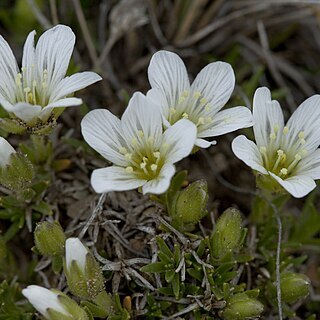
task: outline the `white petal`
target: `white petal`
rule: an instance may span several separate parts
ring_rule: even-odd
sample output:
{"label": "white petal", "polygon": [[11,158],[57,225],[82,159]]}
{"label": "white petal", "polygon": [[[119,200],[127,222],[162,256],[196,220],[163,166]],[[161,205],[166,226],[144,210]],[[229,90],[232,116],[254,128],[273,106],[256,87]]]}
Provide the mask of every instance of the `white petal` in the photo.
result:
{"label": "white petal", "polygon": [[15,86],[16,88],[15,78],[18,72],[19,72],[16,60],[10,47],[4,38],[0,35],[0,75],[1,73],[0,82],[0,93],[3,97],[11,102],[14,102],[15,96]]}
{"label": "white petal", "polygon": [[65,98],[52,102],[43,108],[43,110],[56,108],[63,107],[70,107],[80,105],[83,103],[82,99],[78,98],[71,97],[69,98]]}
{"label": "white petal", "polygon": [[294,197],[297,198],[301,198],[305,196],[313,190],[316,186],[316,184],[312,178],[305,176],[298,175],[296,176],[291,177],[285,180],[283,180],[272,172],[269,172],[270,175],[287,191]]}
{"label": "white petal", "polygon": [[247,107],[235,107],[229,109],[223,110],[217,113],[213,119],[213,122],[208,129],[202,131],[200,126],[198,129],[199,132],[197,136],[203,138],[208,137],[213,137],[217,136],[237,130],[242,128],[246,128],[252,126],[252,115],[250,111]]}
{"label": "white petal", "polygon": [[69,271],[72,261],[76,261],[80,269],[83,271],[85,270],[86,260],[86,258],[88,251],[87,249],[78,238],[68,238],[66,241],[66,255],[65,253],[66,261],[66,266]]}
{"label": "white petal", "polygon": [[172,52],[161,50],[156,53],[152,56],[148,70],[148,76],[150,84],[152,88],[156,88],[161,91],[165,98],[165,107],[175,107],[183,91],[190,91],[190,84],[186,68],[183,62],[178,55]]}
{"label": "white petal", "polygon": [[58,294],[47,289],[36,285],[31,285],[21,291],[24,296],[25,296],[38,312],[42,314],[43,316],[48,317],[47,309],[49,308],[61,313],[67,316],[71,316],[63,306],[60,302],[58,298]]}
{"label": "white petal", "polygon": [[34,122],[35,120],[39,118],[42,110],[42,107],[38,105],[32,105],[28,103],[24,102],[19,102],[15,104],[14,104],[10,110],[10,112],[14,113],[16,116],[25,122],[29,124]]}
{"label": "white petal", "polygon": [[159,146],[161,142],[162,132],[162,117],[159,109],[149,100],[140,92],[136,92],[132,97],[129,102],[128,106],[125,111],[121,119],[123,132],[130,147],[132,139],[138,138],[138,131],[142,131],[145,138],[153,137],[155,147]]}
{"label": "white petal", "polygon": [[32,81],[34,80],[35,66],[35,57],[34,38],[36,33],[37,32],[34,31],[30,32],[25,42],[23,50],[22,65],[23,75],[24,79],[23,79],[25,82],[24,87],[28,87],[32,88]]}
{"label": "white petal", "polygon": [[106,168],[98,169],[93,171],[91,179],[91,183],[94,190],[98,193],[106,193],[112,191],[124,191],[136,189],[146,183],[146,180],[138,179],[132,173],[128,173],[125,168],[121,167],[114,166]]}
{"label": "white petal", "polygon": [[144,195],[145,194],[149,193],[154,194],[161,194],[165,192],[169,188],[171,180],[175,172],[175,167],[171,164],[165,164],[162,168],[157,178],[149,181],[143,185],[142,190]]}
{"label": "white petal", "polygon": [[1,137],[0,138],[0,167],[7,165],[9,162],[9,161],[11,154],[16,152],[13,147],[12,147],[8,141]]}
{"label": "white petal", "polygon": [[277,137],[277,140],[274,144],[274,148],[278,148],[280,141],[284,124],[283,113],[280,104],[275,100],[271,100],[271,94],[269,89],[265,87],[261,87],[256,90],[254,95],[253,104],[253,128],[256,142],[259,147],[261,146],[266,147],[269,145],[270,138],[269,137],[275,127],[275,125],[278,129],[279,133]]}
{"label": "white petal", "polygon": [[317,150],[313,152],[309,155],[301,160],[298,165],[297,170],[297,175],[301,175],[309,177],[315,180],[320,179],[320,149],[317,149]]}
{"label": "white petal", "polygon": [[196,126],[190,121],[185,119],[181,119],[172,126],[168,128],[165,132],[163,136],[163,143],[160,150],[160,154],[166,153],[166,161],[170,163],[174,163],[188,156],[191,152],[195,143],[197,131]]}
{"label": "white petal", "polygon": [[197,140],[196,138],[195,145],[201,148],[207,148],[213,145],[216,145],[217,142],[215,141],[210,141],[210,142],[206,140],[198,138]]}
{"label": "white petal", "polygon": [[104,157],[108,160],[118,165],[123,166],[127,166],[127,161],[124,157],[119,151],[121,147],[127,148],[126,144],[122,137],[123,135],[121,127],[121,123],[119,119],[107,110],[103,109],[98,109],[89,112],[82,120],[81,125],[82,134],[87,143]]}
{"label": "white petal", "polygon": [[192,92],[200,92],[203,96],[209,103],[213,109],[214,113],[220,110],[226,103],[229,99],[233,91],[235,83],[235,78],[233,70],[230,64],[223,62],[218,61],[218,62],[211,63],[202,69],[192,84],[191,88]]}
{"label": "white petal", "polygon": [[48,90],[50,91],[65,75],[67,70],[74,46],[75,42],[75,36],[72,30],[67,26],[62,25],[58,25],[43,33],[39,39],[35,49],[36,58],[38,69],[38,75],[39,79],[42,79],[43,71],[46,69],[48,72]]}
{"label": "white petal", "polygon": [[167,120],[169,117],[169,109],[170,109],[166,99],[166,95],[159,89],[157,88],[153,88],[148,91],[146,96],[148,100],[152,101],[150,102],[157,106],[161,112],[164,118],[165,125],[168,127],[170,124]]}
{"label": "white petal", "polygon": [[235,155],[247,165],[253,169],[263,174],[268,174],[268,172],[263,166],[263,162],[262,157],[258,149],[257,145],[253,142],[249,140],[243,135],[236,137],[232,142],[232,149]]}
{"label": "white petal", "polygon": [[82,73],[77,73],[65,78],[61,80],[57,86],[56,86],[51,94],[50,98],[50,102],[61,99],[62,98],[82,89],[98,81],[102,80],[102,78],[97,74],[93,72],[80,72]]}
{"label": "white petal", "polygon": [[289,129],[287,144],[288,148],[290,148],[295,145],[298,140],[298,136],[301,131],[305,132],[304,133],[304,138],[306,142],[303,146],[304,149],[314,151],[320,144],[320,95],[313,95],[302,103],[298,108],[292,115],[286,125]]}

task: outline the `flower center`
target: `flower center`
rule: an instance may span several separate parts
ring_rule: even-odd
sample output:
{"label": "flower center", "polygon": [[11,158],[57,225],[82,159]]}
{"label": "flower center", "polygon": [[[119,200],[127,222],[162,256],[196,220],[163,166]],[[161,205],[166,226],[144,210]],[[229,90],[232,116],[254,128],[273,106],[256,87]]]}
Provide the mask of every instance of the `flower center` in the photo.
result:
{"label": "flower center", "polygon": [[15,94],[16,94],[14,103],[21,102],[25,102],[34,105],[38,105],[45,106],[48,102],[47,96],[47,92],[48,82],[47,84],[48,73],[46,69],[43,72],[40,78],[35,74],[34,69],[34,65],[29,66],[21,68],[21,73],[18,73],[15,78],[16,85],[16,89]]}
{"label": "flower center", "polygon": [[[289,149],[285,145],[284,141],[290,129],[286,125],[280,133],[279,126],[274,126],[272,131],[269,137],[269,143],[268,147],[262,146],[260,148],[260,152],[262,156],[264,166],[267,170],[272,172],[282,178],[287,178],[293,175],[296,170],[299,163],[307,154],[307,151],[303,147],[306,142],[304,132],[302,131],[299,132],[294,142]],[[281,146],[278,148],[275,146]],[[277,142],[280,141],[280,144]]]}
{"label": "flower center", "polygon": [[119,148],[119,152],[124,155],[128,163],[126,170],[129,173],[134,173],[137,178],[149,181],[155,178],[159,173],[164,163],[165,157],[165,153],[168,147],[164,142],[160,147],[155,146],[153,136],[145,137],[144,133],[138,129],[136,137],[132,139],[131,144],[130,150],[124,147]]}
{"label": "flower center", "polygon": [[181,119],[188,119],[194,123],[197,127],[198,131],[205,130],[213,121],[211,114],[212,106],[208,103],[207,99],[202,96],[201,92],[197,91],[192,93],[188,91],[184,91],[178,99],[177,105],[169,109],[168,121],[172,125]]}

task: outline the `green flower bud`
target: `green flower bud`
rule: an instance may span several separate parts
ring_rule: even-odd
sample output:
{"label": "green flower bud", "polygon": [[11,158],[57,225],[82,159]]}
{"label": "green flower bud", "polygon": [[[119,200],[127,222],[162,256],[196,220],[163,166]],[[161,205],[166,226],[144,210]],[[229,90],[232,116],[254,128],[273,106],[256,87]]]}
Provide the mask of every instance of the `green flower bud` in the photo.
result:
{"label": "green flower bud", "polygon": [[6,187],[11,190],[20,191],[26,189],[30,184],[34,174],[32,165],[28,158],[24,155],[16,152],[13,148],[4,138],[0,137],[0,183]]}
{"label": "green flower bud", "polygon": [[229,299],[226,307],[223,312],[223,319],[228,320],[241,320],[254,318],[259,316],[263,311],[264,307],[262,303],[255,299],[248,297],[245,293],[241,293],[233,296]]}
{"label": "green flower bud", "polygon": [[283,301],[287,303],[292,304],[296,302],[300,299],[304,298],[309,295],[310,285],[310,281],[306,275],[295,273],[289,272],[281,275],[281,296]]}
{"label": "green flower bud", "polygon": [[241,215],[238,209],[230,208],[223,213],[217,222],[211,238],[212,255],[216,258],[221,258],[230,252],[234,251],[240,247],[242,243],[244,230],[242,227],[242,222]]}
{"label": "green flower bud", "polygon": [[32,285],[21,291],[22,293],[29,301],[40,314],[44,316],[45,319],[52,320],[87,320],[89,319],[86,313],[77,303],[67,296],[61,292],[56,290],[49,290],[45,288],[36,285]]}
{"label": "green flower bud", "polygon": [[66,238],[63,229],[57,221],[51,222],[46,221],[38,223],[34,232],[34,238],[37,250],[43,255],[50,256],[63,256],[64,252],[65,242]]}
{"label": "green flower bud", "polygon": [[192,183],[186,188],[178,193],[175,204],[172,217],[173,219],[173,225],[179,228],[179,229],[192,230],[195,224],[199,222],[207,213],[206,207],[208,200],[208,186],[206,180],[199,180]]}
{"label": "green flower bud", "polygon": [[69,238],[66,242],[66,254],[64,268],[69,288],[72,293],[77,296],[93,300],[104,288],[104,280],[101,269],[98,263],[90,252],[81,242],[78,238]]}

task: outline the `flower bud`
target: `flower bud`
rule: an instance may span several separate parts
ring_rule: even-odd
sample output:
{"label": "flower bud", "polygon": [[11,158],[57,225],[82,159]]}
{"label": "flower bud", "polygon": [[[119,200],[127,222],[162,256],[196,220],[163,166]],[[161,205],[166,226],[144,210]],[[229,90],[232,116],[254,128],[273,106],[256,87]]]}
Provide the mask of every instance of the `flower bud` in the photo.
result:
{"label": "flower bud", "polygon": [[40,314],[44,316],[45,319],[52,320],[88,320],[88,317],[85,311],[74,301],[61,292],[54,290],[49,290],[45,288],[35,285],[31,285],[21,291],[22,293],[29,301]]}
{"label": "flower bud", "polygon": [[177,197],[172,216],[173,220],[173,225],[178,227],[181,226],[180,228],[189,230],[193,229],[194,225],[200,221],[207,213],[206,207],[208,200],[208,188],[206,180],[198,180],[198,181],[191,183],[188,187],[181,191],[179,193]]}
{"label": "flower bud", "polygon": [[221,258],[227,254],[228,252],[232,252],[240,247],[243,233],[241,214],[238,210],[233,208],[229,208],[223,213],[217,222],[211,238],[212,255],[216,258]]}
{"label": "flower bud", "polygon": [[248,297],[245,293],[241,293],[233,296],[229,299],[226,307],[223,312],[223,319],[228,320],[241,320],[254,318],[259,316],[263,311],[264,307],[262,303],[255,299]]}
{"label": "flower bud", "polygon": [[17,191],[20,191],[27,188],[30,184],[34,174],[32,165],[28,158],[25,155],[17,153],[13,148],[4,138],[0,137],[0,183],[9,189]]}
{"label": "flower bud", "polygon": [[64,254],[64,250],[66,238],[63,229],[57,221],[51,222],[46,221],[38,223],[34,232],[34,236],[36,247],[42,255],[53,256],[61,256]]}
{"label": "flower bud", "polygon": [[310,281],[306,275],[295,273],[289,272],[281,275],[281,297],[283,301],[287,303],[292,304],[296,302],[300,299],[304,298],[309,295],[310,285]]}
{"label": "flower bud", "polygon": [[66,242],[66,254],[64,268],[69,288],[72,293],[77,296],[90,299],[94,299],[104,288],[104,280],[101,269],[99,265],[90,252],[81,242],[78,238],[69,238]]}

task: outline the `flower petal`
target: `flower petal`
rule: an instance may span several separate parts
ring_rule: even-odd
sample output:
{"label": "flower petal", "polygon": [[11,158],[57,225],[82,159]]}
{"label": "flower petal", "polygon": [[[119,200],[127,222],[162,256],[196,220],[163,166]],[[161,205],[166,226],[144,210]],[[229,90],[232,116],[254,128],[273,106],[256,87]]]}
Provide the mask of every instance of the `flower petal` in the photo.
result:
{"label": "flower petal", "polygon": [[139,139],[139,135],[138,131],[142,131],[143,135],[141,139],[143,140],[152,137],[155,147],[160,146],[162,134],[162,117],[160,111],[156,106],[152,103],[140,92],[136,92],[132,97],[129,102],[128,106],[125,111],[121,119],[122,126],[124,134],[130,148],[132,139]]}
{"label": "flower petal", "polygon": [[157,178],[149,181],[145,183],[142,187],[142,190],[143,194],[151,193],[152,194],[161,194],[168,190],[172,178],[175,172],[175,167],[171,164],[165,164],[161,169],[161,170]]}
{"label": "flower petal", "polygon": [[213,145],[216,145],[217,142],[215,141],[209,141],[202,139],[198,139],[200,138],[196,139],[195,144],[197,146],[201,148],[207,148]]}
{"label": "flower petal", "polygon": [[13,103],[15,100],[15,90],[16,86],[15,79],[19,71],[16,60],[10,47],[4,38],[0,35],[0,75],[1,73],[0,82],[0,93],[2,97],[9,101]]}
{"label": "flower petal", "polygon": [[150,84],[152,88],[156,88],[162,93],[165,103],[164,107],[168,108],[176,106],[181,95],[183,91],[187,91],[190,90],[190,84],[186,68],[183,62],[180,57],[176,54],[172,52],[162,50],[157,52],[152,56],[148,70],[148,77]]}
{"label": "flower petal", "polygon": [[82,73],[77,73],[65,78],[61,80],[57,86],[56,86],[51,94],[50,98],[50,102],[53,101],[58,100],[73,93],[86,87],[98,81],[102,80],[102,78],[97,74],[93,72],[80,72]]}
{"label": "flower petal", "polygon": [[226,103],[229,99],[233,91],[235,83],[235,78],[233,70],[230,64],[223,62],[218,61],[218,62],[211,63],[202,69],[195,79],[191,86],[192,92],[200,92],[207,101],[208,101],[212,108],[213,114],[220,110]]}
{"label": "flower petal", "polygon": [[301,160],[298,165],[297,170],[297,175],[301,175],[309,177],[316,180],[320,178],[320,149],[317,149],[317,150]]}
{"label": "flower petal", "polygon": [[32,81],[34,80],[33,73],[34,75],[35,61],[35,55],[34,38],[36,33],[37,32],[34,31],[30,32],[25,42],[23,50],[22,65],[23,78],[24,82],[25,82],[24,87],[28,87],[32,88]]}
{"label": "flower petal", "polygon": [[63,107],[70,107],[80,105],[83,103],[82,99],[78,98],[70,97],[72,98],[64,98],[53,102],[49,104],[45,107],[44,106],[43,110],[56,108]]}
{"label": "flower petal", "polygon": [[31,285],[22,290],[22,294],[26,297],[36,310],[44,316],[47,317],[48,315],[47,309],[49,308],[56,311],[61,313],[67,316],[72,316],[64,308],[60,302],[58,298],[58,294],[45,288],[35,285]]}
{"label": "flower petal", "polygon": [[166,99],[166,97],[161,90],[157,88],[153,88],[148,91],[146,96],[148,100],[152,103],[157,106],[157,107],[161,112],[163,116],[165,126],[169,128],[170,124],[167,119],[169,119],[169,115],[170,109]]}
{"label": "flower petal", "polygon": [[235,107],[223,110],[217,113],[214,118],[213,122],[210,126],[210,128],[203,131],[201,131],[201,127],[197,129],[199,130],[198,137],[202,138],[209,137],[213,137],[217,136],[237,130],[242,128],[246,128],[252,126],[252,115],[250,111],[247,107]]}
{"label": "flower petal", "polygon": [[75,36],[72,30],[68,26],[62,25],[58,25],[43,33],[39,39],[35,51],[38,70],[38,78],[42,79],[44,70],[47,70],[48,76],[48,91],[51,91],[54,86],[65,76],[75,43]]}
{"label": "flower petal", "polygon": [[270,139],[270,135],[273,131],[275,127],[278,128],[278,132],[277,139],[273,145],[276,150],[279,146],[281,137],[284,124],[283,114],[279,102],[275,100],[271,100],[271,94],[269,89],[265,87],[261,87],[256,90],[254,95],[253,104],[253,128],[256,142],[259,147],[268,147]]}
{"label": "flower petal", "polygon": [[121,147],[127,148],[126,144],[122,137],[123,133],[122,134],[121,124],[120,120],[110,112],[104,109],[98,109],[89,112],[82,120],[81,125],[82,134],[87,143],[104,157],[108,160],[118,165],[123,166],[127,166],[127,161],[123,155],[119,151]]}
{"label": "flower petal", "polygon": [[314,151],[320,144],[320,95],[314,95],[304,101],[296,110],[292,115],[286,125],[289,129],[287,141],[287,146],[290,150],[298,141],[298,136],[300,132],[304,132],[305,143],[303,146],[304,149],[308,151]]}
{"label": "flower petal", "polygon": [[138,179],[135,177],[133,173],[128,173],[125,168],[121,167],[113,166],[110,167],[99,169],[94,170],[91,177],[91,184],[94,190],[98,193],[105,193],[113,191],[123,191],[132,190],[142,186],[142,185],[146,183],[146,180]]}
{"label": "flower petal", "polygon": [[40,115],[42,111],[42,107],[39,105],[32,105],[28,103],[24,102],[19,102],[15,104],[10,108],[10,112],[14,113],[16,116],[25,122],[29,124],[33,122],[40,117]]}
{"label": "flower petal", "polygon": [[287,179],[283,180],[279,177],[273,173],[269,171],[269,174],[287,191],[294,197],[297,198],[301,198],[305,196],[313,190],[316,186],[316,184],[312,178],[305,176],[299,175],[291,177]]}
{"label": "flower petal", "polygon": [[14,148],[11,146],[9,142],[2,137],[0,137],[0,167],[2,167],[8,164],[11,154],[16,152]]}
{"label": "flower petal", "polygon": [[67,269],[70,269],[72,261],[76,261],[78,265],[81,269],[83,272],[85,269],[86,261],[86,257],[88,252],[87,248],[83,245],[79,238],[73,237],[66,239],[65,248],[65,253],[66,265]]}
{"label": "flower petal", "polygon": [[258,149],[257,145],[253,142],[249,140],[243,135],[236,137],[232,142],[232,149],[235,155],[247,165],[253,169],[263,174],[268,174],[268,172],[263,166],[263,162],[262,157]]}
{"label": "flower petal", "polygon": [[172,126],[165,131],[163,135],[163,142],[161,146],[160,153],[162,154],[166,153],[166,161],[169,163],[174,163],[188,156],[191,152],[195,143],[197,130],[195,125],[190,121],[185,119],[181,119]]}

